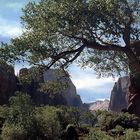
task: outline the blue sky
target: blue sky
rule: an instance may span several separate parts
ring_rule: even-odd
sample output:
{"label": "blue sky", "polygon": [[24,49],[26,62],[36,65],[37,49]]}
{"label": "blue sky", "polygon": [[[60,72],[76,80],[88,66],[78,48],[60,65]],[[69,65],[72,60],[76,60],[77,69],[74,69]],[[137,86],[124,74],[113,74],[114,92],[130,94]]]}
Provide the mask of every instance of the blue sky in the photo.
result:
{"label": "blue sky", "polygon": [[[81,97],[83,102],[91,102],[100,99],[100,100],[103,99],[107,98],[108,99],[110,98],[110,94],[115,81],[117,80],[117,78],[115,79],[111,78],[97,79],[97,77],[95,74],[93,69],[89,69],[89,68],[82,70],[84,69],[81,69],[74,64],[69,68],[69,72],[71,76],[71,78],[76,87],[77,91],[77,92]],[[21,8],[22,8],[29,2],[33,0],[0,0],[0,41],[5,42],[9,42],[11,37],[12,38],[13,38],[20,35],[22,32],[22,27],[20,17],[22,15],[22,11]],[[20,66],[20,67],[24,67],[22,63]],[[16,69],[17,70],[19,69],[19,65]]]}

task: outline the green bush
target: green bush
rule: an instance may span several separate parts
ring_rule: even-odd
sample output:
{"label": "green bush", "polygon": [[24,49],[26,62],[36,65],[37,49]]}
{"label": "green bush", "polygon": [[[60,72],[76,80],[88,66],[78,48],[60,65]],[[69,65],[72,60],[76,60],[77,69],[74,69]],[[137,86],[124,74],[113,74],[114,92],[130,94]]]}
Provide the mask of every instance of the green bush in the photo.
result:
{"label": "green bush", "polygon": [[125,136],[125,140],[140,140],[140,129],[139,131],[135,131],[132,129],[128,129],[124,132],[126,133]]}
{"label": "green bush", "polygon": [[113,129],[118,125],[124,128],[128,128],[127,129],[129,128],[138,129],[139,125],[140,119],[134,115],[133,115],[126,113],[110,112],[104,111],[98,115],[98,120],[99,126],[100,126],[102,130],[109,131],[112,129]]}
{"label": "green bush", "polygon": [[59,109],[59,111],[57,111],[58,121],[59,119],[61,126],[64,128],[62,129],[66,129],[67,125],[69,124],[73,124],[78,127],[80,124],[81,119],[81,115],[79,109],[74,107],[60,106]]}
{"label": "green bush", "polygon": [[105,132],[100,130],[101,129],[91,129],[90,133],[88,135],[85,139],[86,140],[114,140],[114,138],[110,136]]}
{"label": "green bush", "polygon": [[86,140],[139,140],[140,138],[140,134],[139,125],[140,119],[134,115],[133,115],[126,113],[120,113],[112,112],[102,111],[97,113],[98,123],[99,128],[89,128],[91,129],[90,132],[87,137]]}
{"label": "green bush", "polygon": [[24,128],[24,127],[18,124],[16,125],[5,123],[2,129],[2,135],[1,133],[2,139],[3,140],[26,140],[27,138],[27,132]]}
{"label": "green bush", "polygon": [[5,120],[4,124],[2,128],[2,139],[5,140],[14,140],[31,139],[35,133],[34,126],[34,108],[31,100],[29,95],[22,93],[18,92],[17,91],[16,96],[11,97],[9,101],[10,102],[10,106],[8,110],[7,116],[5,116]]}
{"label": "green bush", "polygon": [[16,96],[11,97],[9,101],[10,102],[10,106],[9,115],[7,117],[7,122],[11,124],[16,124],[14,125],[19,124],[23,126],[23,127],[27,129],[31,127],[33,125],[34,117],[34,108],[32,102],[32,101],[29,95],[28,95],[24,93],[18,92],[17,91]]}
{"label": "green bush", "polygon": [[113,129],[109,131],[109,134],[113,136],[119,136],[124,135],[124,133],[125,129],[121,126],[119,125],[115,125],[117,126]]}
{"label": "green bush", "polygon": [[58,119],[57,115],[57,111],[58,111],[60,110],[54,107],[39,107],[41,108],[37,108],[36,113],[36,117],[35,115],[36,119],[38,132],[41,138],[43,138],[51,140],[55,140],[59,139],[59,138],[62,128]]}
{"label": "green bush", "polygon": [[98,115],[96,115],[90,111],[87,111],[82,114],[82,118],[83,122],[88,124],[89,125],[93,127],[96,123],[97,124],[98,121],[97,116]]}

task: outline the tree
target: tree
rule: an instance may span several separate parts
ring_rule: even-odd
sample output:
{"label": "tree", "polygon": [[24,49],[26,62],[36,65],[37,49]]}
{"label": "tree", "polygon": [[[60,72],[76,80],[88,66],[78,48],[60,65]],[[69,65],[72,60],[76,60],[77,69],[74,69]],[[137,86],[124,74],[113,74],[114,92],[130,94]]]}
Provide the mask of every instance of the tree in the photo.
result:
{"label": "tree", "polygon": [[2,128],[2,138],[6,140],[15,140],[22,139],[20,140],[30,139],[34,139],[35,134],[34,123],[35,122],[34,115],[34,109],[33,104],[29,95],[28,95],[24,93],[18,92],[17,91],[16,96],[11,97],[9,101],[10,103],[10,108],[7,110],[10,112],[2,112],[8,116],[3,115],[5,116],[5,121]]}
{"label": "tree", "polygon": [[36,116],[35,116],[36,118],[37,126],[39,137],[39,138],[43,139],[58,140],[62,130],[61,124],[59,119],[57,115],[58,114],[56,113],[61,111],[61,109],[55,107],[51,107],[47,106],[45,107],[41,107],[36,109]]}
{"label": "tree", "polygon": [[98,119],[97,120],[97,115],[96,115],[90,111],[88,111],[84,113],[83,116],[85,122],[86,120],[86,123],[91,125],[92,127],[97,123]]}
{"label": "tree", "polygon": [[9,62],[13,62],[16,60],[25,60],[33,65],[37,65],[42,66],[46,68],[55,67],[60,67],[65,68],[74,61],[83,66],[88,66],[93,67],[99,76],[106,76],[119,75],[123,72],[127,73],[131,72],[132,77],[136,80],[134,88],[135,87],[138,93],[140,92],[140,88],[139,84],[140,80],[140,48],[139,50],[140,42],[140,25],[139,27],[140,20],[139,15],[140,17],[140,5],[139,1],[133,0],[70,0],[72,1],[66,0],[41,0],[39,3],[31,2],[23,9],[23,16],[21,17],[23,25],[25,29],[24,33],[19,37],[11,40],[11,45],[2,44],[1,50],[1,58],[3,58]]}

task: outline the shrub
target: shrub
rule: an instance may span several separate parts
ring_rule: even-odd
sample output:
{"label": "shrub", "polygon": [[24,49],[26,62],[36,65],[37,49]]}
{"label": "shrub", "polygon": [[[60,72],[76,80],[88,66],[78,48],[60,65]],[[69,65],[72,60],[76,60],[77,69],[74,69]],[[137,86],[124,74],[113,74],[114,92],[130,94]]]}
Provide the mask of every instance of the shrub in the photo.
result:
{"label": "shrub", "polygon": [[135,131],[132,129],[128,129],[124,132],[126,133],[125,136],[125,140],[140,140],[140,129],[139,131]]}
{"label": "shrub", "polygon": [[17,91],[16,96],[11,97],[9,101],[10,103],[10,107],[9,114],[7,118],[7,123],[16,124],[14,125],[19,124],[23,126],[23,127],[27,129],[31,127],[33,125],[34,115],[34,108],[32,102],[32,101],[29,95],[28,95],[24,93],[18,92]]}
{"label": "shrub", "polygon": [[3,130],[2,133],[1,137],[2,135],[2,140],[26,140],[27,138],[27,132],[24,128],[24,127],[18,124],[16,125],[5,123],[2,129]]}
{"label": "shrub", "polygon": [[114,138],[108,135],[107,134],[107,133],[98,129],[91,129],[90,133],[88,135],[85,139],[86,140],[114,140]]}
{"label": "shrub", "polygon": [[133,115],[126,113],[110,112],[104,111],[106,112],[102,112],[98,117],[99,126],[100,126],[102,130],[109,131],[112,129],[113,129],[118,125],[122,126],[124,128],[132,128],[136,130],[137,129],[138,129],[140,121],[140,119],[134,115]]}
{"label": "shrub", "polygon": [[8,112],[6,117],[4,118],[6,119],[2,128],[2,139],[5,140],[14,140],[31,139],[33,137],[34,133],[34,108],[32,104],[32,102],[29,95],[22,93],[18,92],[17,91],[16,96],[11,97],[9,101],[10,103],[9,112]]}
{"label": "shrub", "polygon": [[56,113],[59,109],[58,109],[54,107],[39,107],[41,108],[37,108],[36,113],[36,117],[37,127],[40,138],[48,139],[51,140],[55,140],[59,139],[60,134],[62,129]]}

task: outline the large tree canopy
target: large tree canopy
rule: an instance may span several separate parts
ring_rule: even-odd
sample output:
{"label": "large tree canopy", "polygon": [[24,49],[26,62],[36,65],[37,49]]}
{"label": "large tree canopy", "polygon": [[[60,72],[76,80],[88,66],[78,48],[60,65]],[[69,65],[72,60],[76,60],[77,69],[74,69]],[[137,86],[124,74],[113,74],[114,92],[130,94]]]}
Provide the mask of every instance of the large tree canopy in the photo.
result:
{"label": "large tree canopy", "polygon": [[[23,60],[35,65],[45,66],[46,68],[55,67],[66,67],[74,61],[83,66],[88,66],[93,67],[96,72],[101,76],[109,76],[113,74],[120,74],[121,71],[127,72],[131,71],[136,74],[139,73],[140,75],[140,40],[140,11],[140,5],[139,1],[133,0],[42,0],[37,3],[33,2],[29,3],[23,10],[22,22],[25,29],[22,35],[19,37],[11,40],[11,45],[2,44],[3,47],[0,48],[0,57],[8,61]],[[8,54],[6,58],[4,54]]]}

